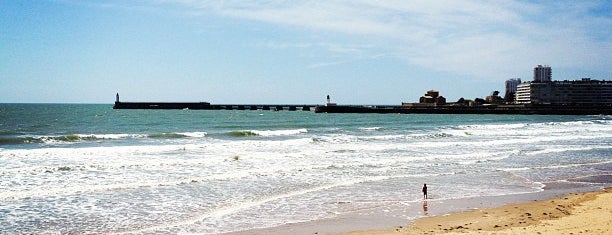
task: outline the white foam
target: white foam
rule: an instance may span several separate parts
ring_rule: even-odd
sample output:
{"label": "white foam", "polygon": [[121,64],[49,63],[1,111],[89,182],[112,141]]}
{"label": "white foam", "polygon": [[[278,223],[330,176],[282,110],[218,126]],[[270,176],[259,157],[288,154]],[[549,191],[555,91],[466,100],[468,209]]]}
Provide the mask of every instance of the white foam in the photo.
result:
{"label": "white foam", "polygon": [[[123,233],[151,233],[181,230],[196,231],[204,227],[213,233],[253,225],[270,226],[271,222],[265,218],[254,218],[247,215],[272,208],[281,220],[318,218],[319,214],[303,209],[300,204],[328,209],[330,217],[349,210],[307,204],[324,202],[329,194],[340,193],[343,200],[355,202],[362,200],[366,207],[380,205],[378,201],[398,200],[396,196],[386,197],[387,193],[398,195],[404,193],[402,187],[421,180],[439,181],[440,186],[456,190],[447,192],[448,197],[479,194],[508,194],[539,189],[542,185],[521,176],[522,171],[532,170],[545,179],[550,171],[574,174],[572,167],[612,163],[609,159],[600,160],[601,155],[612,148],[606,144],[612,137],[612,128],[605,124],[587,121],[583,122],[492,125],[478,125],[415,131],[409,130],[375,131],[377,127],[367,127],[362,131],[327,128],[313,130],[301,129],[251,131],[258,136],[291,136],[291,138],[206,138],[206,132],[175,133],[189,137],[161,143],[156,139],[133,142],[144,146],[93,147],[86,145],[74,148],[0,149],[0,200],[14,206],[21,202],[16,199],[35,198],[54,200],[55,196],[90,195],[95,199],[97,195],[129,192],[150,191],[171,194],[174,188],[181,190],[202,189],[213,187],[221,201],[195,205],[188,194],[177,197],[187,199],[170,202],[178,209],[151,221],[128,221],[129,225],[109,225],[129,229]],[[491,180],[491,187],[479,192],[471,187],[452,188],[456,176],[457,180]],[[577,158],[568,160],[567,164],[558,163],[553,158],[567,151],[576,151]],[[158,211],[164,211],[155,199],[145,196],[137,199]],[[93,135],[103,139],[148,138],[123,134]],[[520,161],[531,156],[538,166]],[[364,188],[375,188],[381,191],[358,192]],[[126,206],[125,210],[133,212],[139,209]],[[596,153],[593,159],[588,158],[592,150]],[[301,189],[294,184],[311,186]],[[504,158],[504,162],[488,162]],[[552,155],[549,159],[537,155]],[[298,211],[304,215],[293,216]],[[275,204],[282,204],[282,208],[277,208]],[[353,202],[353,208],[360,208]],[[232,222],[221,221],[230,218]],[[511,165],[503,165],[506,160]],[[505,168],[499,166],[517,166]]]}
{"label": "white foam", "polygon": [[299,129],[281,130],[251,130],[249,131],[257,135],[262,136],[268,137],[275,136],[298,135],[297,134],[307,133],[308,131],[307,129],[303,128]]}
{"label": "white foam", "polygon": [[554,169],[571,168],[596,165],[608,164],[612,163],[612,160],[606,160],[608,161],[594,162],[579,163],[565,164],[557,165],[541,166],[525,167],[505,168],[498,168],[498,170],[505,171],[524,171],[528,170],[549,169]]}
{"label": "white foam", "polygon": [[[208,218],[219,218],[229,214],[233,214],[246,209],[263,205],[263,204],[279,200],[281,199],[293,197],[318,191],[327,190],[336,187],[350,185],[366,181],[366,180],[347,180],[331,184],[317,186],[300,190],[292,191],[250,201],[237,202],[233,204],[211,210],[206,213],[195,216],[191,218],[176,222],[154,226],[136,230],[122,232],[118,234],[153,232],[170,228],[194,224]],[[370,180],[380,180],[388,177],[377,177],[369,179]]]}
{"label": "white foam", "polygon": [[558,153],[572,151],[586,151],[598,149],[612,149],[612,146],[591,146],[589,147],[578,147],[566,148],[562,147],[556,148],[551,148],[540,150],[527,152],[523,153],[530,156],[533,155],[537,155],[554,153]]}
{"label": "white foam", "polygon": [[445,131],[454,134],[458,134],[465,133],[470,135],[483,136],[521,136],[530,137],[546,135],[546,136],[555,135],[564,135],[570,133],[575,134],[578,132],[582,132],[591,134],[600,133],[604,134],[612,132],[612,125],[608,125],[611,121],[605,121],[602,123],[591,121],[570,121],[566,122],[548,122],[540,123],[518,124],[494,124],[458,126],[457,129],[446,129]]}
{"label": "white foam", "polygon": [[91,184],[87,182],[72,182],[69,186],[59,187],[51,185],[49,186],[45,185],[41,186],[24,188],[20,187],[7,190],[0,192],[0,201],[10,201],[28,198],[43,198],[53,196],[63,196],[88,193],[115,191],[142,188],[150,188],[172,186],[205,182],[213,180],[228,180],[237,179],[250,176],[254,174],[253,172],[245,171],[236,171],[229,174],[216,174],[205,177],[200,177],[180,178],[176,179],[170,178],[164,178],[163,180],[153,179],[145,180],[141,179],[131,183],[116,183],[104,184],[99,182],[95,184]]}
{"label": "white foam", "polygon": [[370,131],[377,131],[382,130],[382,127],[362,127],[358,129],[361,129],[359,130]]}
{"label": "white foam", "polygon": [[140,138],[145,137],[144,135],[132,134],[78,134],[75,136],[77,136],[82,139],[86,138],[99,139],[117,139],[136,138]]}
{"label": "white foam", "polygon": [[258,199],[247,201],[236,202],[226,206],[219,207],[202,214],[194,216],[190,218],[175,222],[163,224],[155,226],[149,226],[145,228],[121,232],[118,234],[143,233],[154,232],[176,227],[183,227],[198,223],[207,219],[218,219],[228,215],[234,214],[252,208],[283,199],[295,197],[320,191],[326,191],[333,188],[352,185],[369,182],[373,182],[396,178],[420,176],[429,176],[440,175],[438,174],[424,174],[422,175],[407,175],[385,176],[373,176],[356,179],[355,178],[351,179],[339,180],[337,182],[308,188],[281,193]]}
{"label": "white foam", "polygon": [[176,134],[178,134],[183,135],[188,137],[197,138],[201,138],[206,137],[207,133],[208,132],[180,132]]}

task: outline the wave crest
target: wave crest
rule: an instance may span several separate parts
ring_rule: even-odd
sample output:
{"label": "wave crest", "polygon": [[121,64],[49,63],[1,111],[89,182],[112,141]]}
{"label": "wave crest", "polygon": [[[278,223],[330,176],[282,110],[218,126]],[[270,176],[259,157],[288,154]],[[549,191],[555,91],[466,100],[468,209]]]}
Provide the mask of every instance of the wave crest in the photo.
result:
{"label": "wave crest", "polygon": [[261,136],[266,137],[281,136],[296,135],[306,133],[308,132],[308,130],[304,128],[299,129],[279,130],[248,130],[232,131],[228,134],[235,137],[242,137]]}
{"label": "wave crest", "polygon": [[73,143],[85,141],[93,141],[91,142],[100,141],[112,140],[133,139],[142,139],[146,138],[155,139],[168,139],[191,138],[201,138],[206,137],[207,133],[205,132],[193,132],[175,133],[170,132],[170,133],[139,134],[74,134],[50,136],[18,136],[4,137],[0,138],[0,144],[12,145],[21,144],[42,144],[65,143]]}

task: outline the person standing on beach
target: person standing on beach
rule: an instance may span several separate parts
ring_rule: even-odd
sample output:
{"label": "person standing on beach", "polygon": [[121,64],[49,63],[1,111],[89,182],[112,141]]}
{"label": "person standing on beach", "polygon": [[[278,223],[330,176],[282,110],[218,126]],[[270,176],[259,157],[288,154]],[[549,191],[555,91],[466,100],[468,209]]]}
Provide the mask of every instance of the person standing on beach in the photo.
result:
{"label": "person standing on beach", "polygon": [[427,199],[428,198],[427,193],[427,187],[425,183],[422,189],[423,195],[424,195],[424,199]]}

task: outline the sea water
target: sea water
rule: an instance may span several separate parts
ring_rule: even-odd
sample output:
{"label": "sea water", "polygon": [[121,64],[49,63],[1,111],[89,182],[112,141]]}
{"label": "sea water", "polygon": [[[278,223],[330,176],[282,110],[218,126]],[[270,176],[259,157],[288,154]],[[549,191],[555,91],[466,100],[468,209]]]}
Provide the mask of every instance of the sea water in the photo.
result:
{"label": "sea water", "polygon": [[609,177],[612,173],[612,116],[483,115],[373,114],[317,114],[306,111],[283,111],[113,110],[111,105],[51,104],[0,104],[0,234],[110,233],[146,234],[167,233],[219,233],[271,227],[283,224],[332,218],[357,211],[422,200],[421,187],[427,182],[432,200],[517,194],[541,191],[548,183],[571,181],[604,187],[610,185],[584,180],[591,176]]}

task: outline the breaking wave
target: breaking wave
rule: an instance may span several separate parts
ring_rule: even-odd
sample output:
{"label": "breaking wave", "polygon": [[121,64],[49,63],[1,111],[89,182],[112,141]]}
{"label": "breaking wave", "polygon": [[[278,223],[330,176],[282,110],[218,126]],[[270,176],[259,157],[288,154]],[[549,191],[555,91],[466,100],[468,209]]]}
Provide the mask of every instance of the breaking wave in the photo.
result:
{"label": "breaking wave", "polygon": [[133,139],[144,139],[148,138],[153,139],[167,139],[190,138],[201,138],[206,137],[207,133],[205,132],[187,132],[183,133],[165,133],[143,134],[75,134],[51,136],[10,136],[0,137],[0,145],[34,144],[66,143],[72,143],[88,141],[96,142],[112,140]]}
{"label": "breaking wave", "polygon": [[279,130],[247,130],[233,131],[229,132],[229,135],[235,137],[244,137],[259,136],[268,137],[281,136],[296,135],[306,133],[308,132],[308,130],[304,128],[299,129]]}

